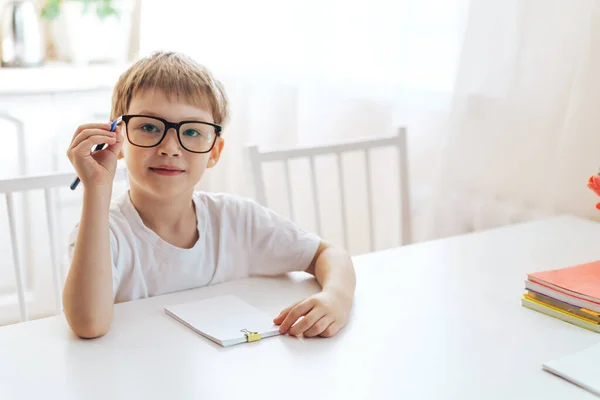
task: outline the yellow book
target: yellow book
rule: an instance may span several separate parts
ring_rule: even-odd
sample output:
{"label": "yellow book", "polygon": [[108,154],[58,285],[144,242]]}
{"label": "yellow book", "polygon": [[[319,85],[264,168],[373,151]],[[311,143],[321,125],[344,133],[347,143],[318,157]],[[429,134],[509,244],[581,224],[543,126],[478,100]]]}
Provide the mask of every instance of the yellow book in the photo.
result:
{"label": "yellow book", "polygon": [[522,302],[523,306],[558,319],[589,330],[600,333],[600,324],[599,324],[592,320],[569,313],[554,307],[548,305],[534,299],[533,299],[527,295],[523,295]]}
{"label": "yellow book", "polygon": [[536,300],[546,305],[557,308],[561,310],[577,316],[582,317],[593,320],[596,323],[600,323],[600,313],[591,310],[567,303],[563,301],[529,290],[525,296],[533,300]]}

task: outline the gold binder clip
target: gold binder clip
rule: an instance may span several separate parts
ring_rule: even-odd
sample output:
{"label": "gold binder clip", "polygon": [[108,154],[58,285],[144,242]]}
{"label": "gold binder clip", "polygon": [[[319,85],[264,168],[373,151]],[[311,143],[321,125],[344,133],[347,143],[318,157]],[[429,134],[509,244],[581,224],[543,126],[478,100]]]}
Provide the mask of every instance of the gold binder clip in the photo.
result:
{"label": "gold binder clip", "polygon": [[252,342],[261,340],[261,337],[259,333],[257,332],[252,332],[246,329],[242,329],[241,332],[244,332],[248,342]]}

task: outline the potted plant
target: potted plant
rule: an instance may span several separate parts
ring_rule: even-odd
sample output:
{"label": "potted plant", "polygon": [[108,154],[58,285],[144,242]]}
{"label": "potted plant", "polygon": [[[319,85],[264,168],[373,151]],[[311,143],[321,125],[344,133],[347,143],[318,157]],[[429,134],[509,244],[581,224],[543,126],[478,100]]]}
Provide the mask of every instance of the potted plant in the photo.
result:
{"label": "potted plant", "polygon": [[133,9],[133,0],[44,0],[41,11],[41,17],[49,23],[50,36],[52,37],[57,59],[77,64],[100,63],[120,63],[128,61]]}

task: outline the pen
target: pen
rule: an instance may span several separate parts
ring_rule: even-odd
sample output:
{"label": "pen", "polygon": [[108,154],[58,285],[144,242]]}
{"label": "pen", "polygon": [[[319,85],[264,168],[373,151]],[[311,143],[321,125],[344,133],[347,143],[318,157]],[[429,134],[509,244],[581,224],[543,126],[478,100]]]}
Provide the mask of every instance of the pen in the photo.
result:
{"label": "pen", "polygon": [[[120,117],[116,119],[111,123],[110,131],[113,132],[116,130],[116,126],[121,122],[121,117]],[[75,190],[79,184],[80,182],[80,178],[76,176],[76,179],[71,183],[70,188],[71,190]],[[99,144],[94,147],[92,151],[94,152],[100,150],[104,147],[105,144]]]}

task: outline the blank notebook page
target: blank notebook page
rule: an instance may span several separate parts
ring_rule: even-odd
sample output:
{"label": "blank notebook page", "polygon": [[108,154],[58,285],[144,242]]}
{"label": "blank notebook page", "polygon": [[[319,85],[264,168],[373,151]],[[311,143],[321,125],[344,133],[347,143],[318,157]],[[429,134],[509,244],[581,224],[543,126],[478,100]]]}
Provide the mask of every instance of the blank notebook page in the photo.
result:
{"label": "blank notebook page", "polygon": [[193,302],[166,306],[165,311],[173,317],[197,332],[224,346],[247,342],[246,338],[242,330],[246,329],[253,332],[259,332],[263,338],[279,334],[279,327],[273,323],[273,318],[233,295],[226,295]]}
{"label": "blank notebook page", "polygon": [[555,360],[543,364],[544,369],[561,377],[599,396],[600,396],[600,343],[580,352]]}

